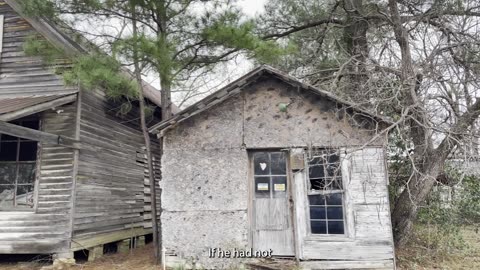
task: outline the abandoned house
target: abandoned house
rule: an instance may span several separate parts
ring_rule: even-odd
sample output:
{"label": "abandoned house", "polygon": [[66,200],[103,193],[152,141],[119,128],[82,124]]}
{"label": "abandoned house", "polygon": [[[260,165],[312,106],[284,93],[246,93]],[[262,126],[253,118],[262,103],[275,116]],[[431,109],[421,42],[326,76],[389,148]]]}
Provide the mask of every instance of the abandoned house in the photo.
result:
{"label": "abandoned house", "polygon": [[[145,236],[151,234],[150,193],[148,178],[144,181],[144,145],[138,119],[138,105],[133,104],[133,109],[126,115],[117,115],[119,103],[108,100],[103,91],[65,86],[62,78],[45,66],[41,58],[26,56],[22,47],[27,37],[33,34],[41,36],[59,48],[82,53],[82,47],[71,40],[54,25],[46,20],[22,16],[19,2],[11,0],[0,0],[1,59],[0,64],[0,254],[56,254],[58,258],[70,258],[74,251],[88,249],[90,258],[103,254],[103,244],[117,242],[121,248],[140,244]],[[147,102],[158,109],[151,121],[158,124],[159,92],[145,84]],[[154,139],[154,149],[159,144]]]}
{"label": "abandoned house", "polygon": [[387,186],[388,182],[385,157],[386,134],[384,128],[390,124],[389,120],[369,113],[324,91],[314,88],[269,67],[260,67],[227,86],[178,113],[174,117],[153,126],[150,131],[164,138],[164,152],[162,168],[162,220],[163,245],[167,253],[167,264],[183,264],[200,267],[223,269],[235,264],[256,261],[250,257],[273,255],[277,258],[288,258],[292,261],[299,260],[301,269],[394,269],[394,252]]}

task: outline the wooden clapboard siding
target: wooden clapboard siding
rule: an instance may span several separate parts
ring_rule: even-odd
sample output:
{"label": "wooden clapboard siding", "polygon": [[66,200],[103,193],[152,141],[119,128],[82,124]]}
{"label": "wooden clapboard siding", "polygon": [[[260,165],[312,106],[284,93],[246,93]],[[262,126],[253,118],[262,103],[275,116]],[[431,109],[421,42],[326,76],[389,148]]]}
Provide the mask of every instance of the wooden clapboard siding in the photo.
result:
{"label": "wooden clapboard siding", "polygon": [[[37,181],[35,190],[36,194],[36,208],[26,212],[14,211],[2,211],[0,215],[0,253],[58,253],[68,251],[70,242],[70,233],[71,197],[73,185],[72,178],[74,166],[73,149],[57,145],[41,144],[39,148],[39,158],[37,162]],[[76,106],[72,104],[59,107],[56,111],[51,110],[40,113],[41,130],[50,133],[73,137],[75,133]]]}
{"label": "wooden clapboard siding", "polygon": [[[147,158],[145,152],[137,153],[137,162],[143,166],[144,166],[144,193],[142,197],[144,202],[143,221],[143,228],[152,228],[151,198],[151,194],[149,174],[148,169],[146,165]],[[160,171],[160,164],[159,155],[156,153],[154,153],[153,158],[154,176],[156,181],[159,181]],[[157,209],[160,209],[161,199],[160,190],[158,184],[156,184],[157,189],[156,190],[156,195]],[[152,146],[158,149],[159,146],[157,141],[155,139],[152,143]],[[157,214],[157,218],[160,219],[160,213],[158,210]]]}
{"label": "wooden clapboard siding", "polygon": [[[108,100],[102,92],[84,90],[82,94],[80,129],[80,139],[82,146],[79,157],[74,220],[73,225],[75,238],[82,238],[124,230],[135,228],[144,227],[149,214],[144,215],[144,209],[150,207],[144,198],[150,194],[145,185],[145,169],[143,163],[138,162],[137,155],[143,151],[144,141],[139,127],[138,110],[135,106],[128,114],[123,116],[118,114],[120,104]],[[158,149],[158,144],[154,141],[152,145]]]}
{"label": "wooden clapboard siding", "polygon": [[62,78],[54,73],[54,71],[46,67],[41,57],[31,57],[25,55],[23,47],[25,41],[29,36],[37,33],[31,25],[8,5],[4,0],[0,0],[0,15],[4,15],[3,42],[0,64],[0,72],[1,76],[0,83],[0,98],[12,98],[29,96],[62,95],[77,92],[76,87],[65,87]]}

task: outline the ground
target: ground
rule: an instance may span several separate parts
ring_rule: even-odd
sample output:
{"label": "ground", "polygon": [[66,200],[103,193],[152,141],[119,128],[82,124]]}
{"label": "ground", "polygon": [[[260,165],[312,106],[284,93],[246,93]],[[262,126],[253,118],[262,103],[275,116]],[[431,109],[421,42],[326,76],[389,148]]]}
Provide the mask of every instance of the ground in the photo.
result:
{"label": "ground", "polygon": [[[421,230],[422,235],[421,240],[412,241],[406,248],[396,251],[397,259],[397,269],[401,270],[414,269],[422,270],[441,269],[449,270],[452,269],[480,269],[480,228],[469,227],[461,230],[460,237],[439,240],[435,231],[429,231],[426,227]],[[426,243],[425,236],[430,233],[431,235],[429,238],[430,243]]]}
{"label": "ground", "polygon": [[[149,245],[131,250],[129,253],[123,254],[116,253],[114,254],[107,254],[93,262],[79,262],[76,266],[69,268],[72,270],[129,270],[133,269],[140,270],[156,270],[160,269],[159,267],[154,265],[152,247],[149,243]],[[50,263],[40,261],[34,262],[26,262],[18,263],[0,264],[0,270],[39,270],[44,266],[48,266]]]}
{"label": "ground", "polygon": [[[443,269],[447,270],[454,269],[480,269],[480,233],[479,228],[470,228],[462,230],[462,237],[465,241],[460,248],[449,248],[441,251],[430,249],[421,244],[417,241],[404,249],[397,251],[397,261],[398,269],[402,270],[413,269],[424,270]],[[107,254],[94,262],[80,262],[70,270],[129,270],[133,269],[144,270],[156,270],[161,269],[153,264],[153,257],[151,244],[147,246],[135,249],[126,254]],[[32,258],[24,262],[13,262],[0,264],[0,270],[38,270],[43,266],[49,265],[38,258]]]}

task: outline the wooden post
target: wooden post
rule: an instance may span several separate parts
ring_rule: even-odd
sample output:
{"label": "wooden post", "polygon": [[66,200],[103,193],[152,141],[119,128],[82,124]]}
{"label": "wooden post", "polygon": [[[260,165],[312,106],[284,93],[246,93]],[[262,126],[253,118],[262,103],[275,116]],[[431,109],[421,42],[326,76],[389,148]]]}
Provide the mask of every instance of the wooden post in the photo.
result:
{"label": "wooden post", "polygon": [[64,97],[63,97],[50,101],[35,105],[15,111],[0,115],[0,121],[9,121],[40,112],[44,111],[45,110],[63,105],[69,103],[73,102],[77,100],[77,96],[78,95],[75,94]]}
{"label": "wooden post", "polygon": [[2,121],[0,121],[0,133],[22,138],[23,138],[48,144],[56,144],[75,149],[80,149],[80,145],[79,141],[69,137],[57,135],[45,132],[24,127]]}

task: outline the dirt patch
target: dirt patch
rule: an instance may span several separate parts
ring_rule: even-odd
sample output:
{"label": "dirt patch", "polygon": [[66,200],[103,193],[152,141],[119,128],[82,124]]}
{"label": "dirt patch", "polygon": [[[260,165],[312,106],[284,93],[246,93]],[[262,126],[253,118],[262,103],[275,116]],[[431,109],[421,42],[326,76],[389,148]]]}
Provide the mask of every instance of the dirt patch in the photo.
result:
{"label": "dirt patch", "polygon": [[[151,245],[145,245],[147,246],[134,249],[127,253],[122,254],[118,253],[112,254],[106,254],[101,258],[98,259],[93,262],[79,262],[74,266],[69,269],[74,270],[130,270],[134,269],[143,270],[156,270],[160,269],[159,267],[154,265],[153,253]],[[44,266],[52,265],[50,263],[31,261],[23,261],[25,262],[5,263],[0,264],[0,270],[39,270]]]}

